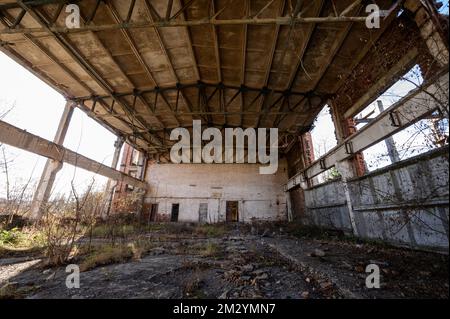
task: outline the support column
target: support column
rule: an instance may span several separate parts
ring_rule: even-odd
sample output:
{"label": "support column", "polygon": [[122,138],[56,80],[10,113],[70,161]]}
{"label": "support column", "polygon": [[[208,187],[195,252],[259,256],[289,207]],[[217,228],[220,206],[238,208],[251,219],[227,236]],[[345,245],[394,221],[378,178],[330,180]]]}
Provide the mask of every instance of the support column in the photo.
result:
{"label": "support column", "polygon": [[[109,216],[112,205],[115,190],[119,182],[109,179],[106,186],[105,191],[105,193],[107,197],[105,209],[103,213],[103,217],[107,217]],[[122,148],[124,141],[123,137],[119,136],[115,142],[114,145],[115,150],[114,153],[112,161],[111,168],[116,169],[118,164]]]}
{"label": "support column", "polygon": [[[333,122],[335,127],[335,133],[336,139],[338,144],[342,144],[345,140],[347,138],[356,132],[356,124],[352,118],[345,118],[339,111],[335,104],[331,100],[329,103],[331,111],[332,117]],[[355,153],[353,158],[348,160],[353,164],[351,166],[356,176],[363,176],[366,172],[366,168],[363,153]]]}
{"label": "support column", "polygon": [[[57,174],[63,166],[63,162],[48,159],[45,166],[35,193],[32,203],[30,213],[30,218],[37,221],[41,219],[46,205],[51,194],[52,188]],[[63,145],[74,110],[74,102],[68,100],[63,113],[56,133],[53,142],[59,145]]]}
{"label": "support column", "polygon": [[347,208],[349,213],[349,217],[354,235],[357,236],[359,235],[357,228],[351,197],[351,194],[348,183],[348,180],[355,177],[354,170],[352,169],[352,165],[350,161],[342,161],[335,164],[336,169],[337,169],[341,176],[341,181],[343,186]]}
{"label": "support column", "polygon": [[[385,142],[390,160],[392,164],[393,164],[400,161],[400,157],[395,145],[395,142],[393,136],[388,136],[390,137],[386,138]],[[380,113],[381,113],[385,110],[384,107],[382,100],[378,100],[377,102]]]}
{"label": "support column", "polygon": [[[349,188],[348,181],[353,178],[364,175],[365,171],[365,162],[362,153],[356,153],[352,158],[339,162],[335,163],[335,167],[341,175],[341,180],[343,187],[345,198],[353,233],[357,237],[358,233],[351,197],[351,193]],[[336,137],[338,144],[344,143],[345,139],[356,132],[355,121],[351,118],[345,118],[339,111],[335,104],[330,101],[332,117],[335,128]]]}
{"label": "support column", "polygon": [[[313,163],[315,159],[314,152],[312,137],[310,132],[308,132],[304,134],[299,138],[300,142],[300,146],[303,166],[303,169],[307,167]],[[309,178],[305,178],[306,188],[312,187],[314,184],[314,179]]]}

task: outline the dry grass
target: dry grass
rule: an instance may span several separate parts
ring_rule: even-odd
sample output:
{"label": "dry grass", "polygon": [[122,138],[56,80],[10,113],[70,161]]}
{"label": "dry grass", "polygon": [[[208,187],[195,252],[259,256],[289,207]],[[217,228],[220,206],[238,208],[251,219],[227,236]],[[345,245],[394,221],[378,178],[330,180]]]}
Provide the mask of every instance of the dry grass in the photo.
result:
{"label": "dry grass", "polygon": [[32,293],[40,289],[40,287],[38,286],[31,286],[19,287],[17,283],[8,283],[0,287],[0,300],[13,299],[23,299],[25,298]]}
{"label": "dry grass", "polygon": [[113,225],[103,224],[97,226],[92,229],[92,237],[97,238],[120,237],[124,238],[134,234],[138,233],[138,231],[134,225]]}
{"label": "dry grass", "polygon": [[201,255],[207,257],[217,257],[223,254],[223,250],[221,246],[215,243],[208,243],[200,252]]}
{"label": "dry grass", "polygon": [[90,270],[100,266],[112,264],[119,263],[130,260],[133,256],[133,252],[129,246],[119,246],[115,247],[111,246],[103,246],[99,249],[97,249],[83,259],[80,264],[80,271],[82,272]]}
{"label": "dry grass", "polygon": [[203,225],[197,225],[194,230],[194,234],[201,236],[204,236],[209,238],[214,237],[221,237],[225,235],[228,231],[227,226],[223,224],[218,224],[214,225],[210,224],[207,224]]}
{"label": "dry grass", "polygon": [[200,299],[205,297],[201,289],[203,282],[199,273],[194,273],[193,275],[188,278],[183,282],[182,287],[183,295],[189,298]]}
{"label": "dry grass", "polygon": [[15,284],[7,283],[7,284],[1,287],[0,288],[0,300],[3,299],[19,299],[22,297],[18,291],[16,286]]}
{"label": "dry grass", "polygon": [[29,255],[41,253],[45,251],[46,244],[45,237],[43,232],[33,227],[25,227],[27,228],[19,229],[15,228],[11,230],[2,230],[0,238],[0,258],[4,258],[13,257],[20,255]]}

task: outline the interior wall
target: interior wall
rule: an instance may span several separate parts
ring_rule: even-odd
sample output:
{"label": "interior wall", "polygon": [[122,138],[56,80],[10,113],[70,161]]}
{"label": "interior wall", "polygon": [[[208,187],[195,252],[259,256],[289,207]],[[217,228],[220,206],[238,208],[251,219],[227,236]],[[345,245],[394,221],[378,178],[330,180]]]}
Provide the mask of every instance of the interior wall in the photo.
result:
{"label": "interior wall", "polygon": [[[436,250],[448,250],[449,241],[449,169],[448,146],[392,165],[376,171],[362,177],[350,180],[348,184],[351,197],[351,204],[355,218],[358,235],[364,238],[382,240],[399,245],[405,245],[417,248],[426,248]],[[307,222],[312,225],[343,230],[348,233],[352,233],[352,227],[350,222],[348,206],[343,192],[344,188],[340,179],[305,190],[305,197]]]}
{"label": "interior wall", "polygon": [[273,175],[259,175],[259,164],[182,164],[178,165],[168,164],[150,164],[147,169],[146,180],[150,185],[150,189],[145,199],[145,207],[149,207],[153,204],[158,204],[157,221],[170,221],[172,204],[180,204],[179,217],[179,222],[199,222],[199,216],[200,204],[207,204],[207,223],[226,222],[226,209],[227,201],[238,201],[239,221],[244,222],[257,221],[274,221],[287,219],[287,199],[283,187],[288,180],[287,165],[285,159],[280,159],[277,173]]}

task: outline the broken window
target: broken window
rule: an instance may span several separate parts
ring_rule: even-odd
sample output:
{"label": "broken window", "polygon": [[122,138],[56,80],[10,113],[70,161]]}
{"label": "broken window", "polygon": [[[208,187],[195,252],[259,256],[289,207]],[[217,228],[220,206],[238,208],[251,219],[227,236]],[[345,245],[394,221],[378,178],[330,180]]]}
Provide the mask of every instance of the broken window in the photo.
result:
{"label": "broken window", "polygon": [[[311,133],[313,143],[314,157],[318,159],[327,153],[337,145],[337,142],[335,133],[335,129],[331,114],[330,108],[327,104],[317,117],[312,130]],[[313,184],[317,184],[324,183],[339,177],[336,169],[332,168],[320,174],[313,179]]]}
{"label": "broken window", "polygon": [[131,165],[138,166],[140,163],[140,152],[138,150],[134,149],[132,151],[131,161]]}
{"label": "broken window", "polygon": [[[137,171],[136,171],[132,170],[134,171],[129,171],[128,175],[130,175],[132,177],[137,178]],[[134,190],[134,186],[132,185],[127,184],[126,188],[128,192],[129,191],[133,191]]]}

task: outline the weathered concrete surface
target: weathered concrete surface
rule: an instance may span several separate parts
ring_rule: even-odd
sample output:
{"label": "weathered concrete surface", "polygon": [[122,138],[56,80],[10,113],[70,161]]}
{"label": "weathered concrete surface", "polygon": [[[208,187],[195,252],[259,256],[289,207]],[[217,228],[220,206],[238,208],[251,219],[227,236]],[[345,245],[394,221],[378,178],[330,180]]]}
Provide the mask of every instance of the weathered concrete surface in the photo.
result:
{"label": "weathered concrete surface", "polygon": [[[41,218],[46,204],[50,196],[57,173],[62,169],[63,165],[61,161],[57,161],[49,158],[47,161],[41,176],[39,183],[35,192],[30,211],[31,217],[36,220]],[[63,145],[71,120],[74,110],[74,106],[72,102],[68,102],[61,117],[58,128],[53,141],[56,145]]]}
{"label": "weathered concrete surface", "polygon": [[146,179],[150,186],[150,190],[147,194],[146,203],[158,203],[158,213],[160,220],[170,220],[172,204],[176,203],[180,204],[179,221],[188,222],[199,222],[199,208],[201,203],[208,204],[208,212],[207,221],[211,223],[226,221],[226,201],[239,201],[239,220],[245,222],[256,220],[286,220],[287,216],[286,196],[282,186],[287,180],[286,160],[280,160],[278,171],[275,175],[259,175],[259,164],[184,164],[180,165],[162,164],[155,164],[148,167]]}
{"label": "weathered concrete surface", "polygon": [[[259,237],[251,236],[230,236],[230,237],[202,240],[181,240],[174,244],[161,242],[160,254],[144,256],[141,260],[103,266],[80,274],[80,289],[68,290],[65,285],[66,275],[64,268],[46,270],[38,267],[12,274],[9,278],[9,282],[16,282],[16,288],[33,287],[24,297],[35,299],[71,298],[76,299],[101,298],[148,298],[152,299],[169,298],[173,299],[188,298],[216,298],[220,299],[235,298],[325,298],[335,293],[331,286],[322,290],[317,284],[300,273],[287,262],[279,259],[277,254],[266,247]],[[215,256],[203,256],[193,253],[192,247],[205,247],[209,242],[220,247],[220,253]],[[0,274],[7,271],[6,267],[0,267]]]}
{"label": "weathered concrete surface", "polygon": [[[356,225],[359,236],[372,239],[379,239],[399,245],[406,245],[417,248],[434,249],[448,251],[448,220],[449,212],[448,171],[449,167],[448,156],[448,147],[447,147],[390,166],[371,173],[363,177],[348,181],[351,198],[351,206],[354,212]],[[303,219],[311,224],[343,230],[350,233],[352,229],[350,222],[348,208],[341,181],[334,181],[306,190],[305,195],[307,212]]]}
{"label": "weathered concrete surface", "polygon": [[[35,261],[30,262],[18,259],[0,262],[0,287],[8,281],[24,298],[176,298],[295,298],[448,298],[448,256],[389,247],[365,243],[356,243],[325,234],[314,233],[290,224],[243,226],[228,230],[225,234],[202,238],[185,230],[174,228],[175,233],[155,232],[148,234],[148,241],[157,245],[139,259],[102,266],[80,273],[80,289],[67,289],[65,285],[66,275],[64,267],[44,269]],[[368,289],[365,284],[367,274],[364,270],[368,264],[378,264],[381,272],[381,289]],[[211,245],[216,248],[205,255],[205,248]]]}

